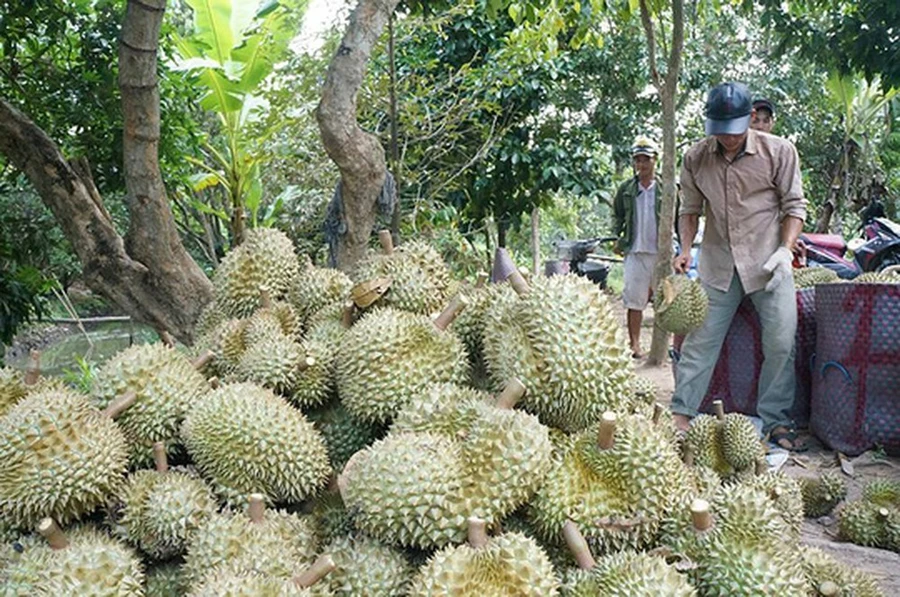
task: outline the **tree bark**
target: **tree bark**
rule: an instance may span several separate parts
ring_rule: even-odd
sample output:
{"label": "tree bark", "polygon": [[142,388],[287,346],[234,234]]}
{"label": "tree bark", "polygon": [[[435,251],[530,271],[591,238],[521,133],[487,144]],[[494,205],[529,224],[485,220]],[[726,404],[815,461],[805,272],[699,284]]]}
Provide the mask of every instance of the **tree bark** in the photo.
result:
{"label": "tree bark", "polygon": [[26,116],[0,98],[0,151],[27,176],[60,225],[82,263],[85,280],[91,289],[105,296],[137,320],[169,332],[188,344],[192,340],[193,326],[204,304],[212,298],[211,283],[185,250],[180,240],[166,196],[158,166],[159,98],[156,80],[156,49],[165,0],[144,0],[128,3],[122,29],[119,62],[124,119],[124,164],[131,225],[124,239],[116,231],[90,175],[86,162],[68,162],[54,142]]}
{"label": "tree bark", "polygon": [[364,256],[377,213],[376,201],[385,180],[385,152],[377,137],[362,130],[357,121],[357,94],[365,76],[367,64],[372,51],[399,0],[361,0],[350,17],[348,26],[340,45],[328,68],[321,98],[316,115],[326,152],[338,167],[342,178],[343,222],[346,228],[344,236],[338,240],[337,264],[340,269],[348,270]]}

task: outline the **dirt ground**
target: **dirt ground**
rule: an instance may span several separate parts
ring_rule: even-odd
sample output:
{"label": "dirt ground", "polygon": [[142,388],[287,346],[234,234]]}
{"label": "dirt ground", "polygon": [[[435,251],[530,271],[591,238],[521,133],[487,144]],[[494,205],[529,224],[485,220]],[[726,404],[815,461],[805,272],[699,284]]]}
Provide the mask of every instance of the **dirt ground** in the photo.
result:
{"label": "dirt ground", "polygon": [[[849,565],[867,572],[877,579],[887,597],[900,596],[900,554],[885,550],[863,547],[837,540],[837,508],[834,515],[815,519],[806,519],[802,532],[803,543],[819,548]],[[900,458],[886,456],[872,452],[867,452],[845,462],[843,474],[848,486],[848,500],[858,499],[865,484],[870,480],[881,477],[900,479]],[[782,469],[788,474],[799,477],[814,476],[826,470],[841,471],[837,453],[829,450],[812,436],[806,439],[810,447],[809,451],[788,458]],[[674,383],[670,361],[662,366],[651,366],[642,361],[636,365],[636,373],[653,381],[659,389],[658,400],[664,404],[670,404]],[[648,308],[645,313],[641,337],[643,350],[648,352],[652,334],[652,309]],[[625,312],[619,299],[612,298],[624,330]]]}

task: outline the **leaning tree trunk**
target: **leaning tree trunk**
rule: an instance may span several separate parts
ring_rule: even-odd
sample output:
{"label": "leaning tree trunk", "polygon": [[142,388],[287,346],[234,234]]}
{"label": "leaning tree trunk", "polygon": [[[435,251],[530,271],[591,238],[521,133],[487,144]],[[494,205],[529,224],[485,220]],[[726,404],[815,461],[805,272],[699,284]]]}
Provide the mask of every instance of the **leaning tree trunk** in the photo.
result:
{"label": "leaning tree trunk", "polygon": [[158,165],[159,117],[159,99],[156,74],[156,48],[166,0],[142,0],[138,2],[129,1],[122,28],[119,55],[120,84],[124,117],[124,165],[131,225],[124,239],[119,236],[94,184],[85,161],[67,161],[55,143],[27,117],[0,98],[0,151],[27,176],[60,225],[82,263],[85,280],[91,289],[105,296],[135,319],[171,333],[186,343],[192,340],[193,326],[203,305],[212,298],[212,288],[208,279],[188,254],[181,243],[167,199]]}
{"label": "leaning tree trunk", "polygon": [[377,137],[362,130],[357,121],[357,94],[365,76],[368,60],[375,45],[399,0],[360,0],[350,18],[348,26],[340,45],[328,69],[320,103],[316,114],[326,152],[337,165],[342,178],[342,221],[345,232],[338,240],[337,267],[348,270],[364,256],[377,213],[376,201],[384,183],[386,166],[384,150]]}

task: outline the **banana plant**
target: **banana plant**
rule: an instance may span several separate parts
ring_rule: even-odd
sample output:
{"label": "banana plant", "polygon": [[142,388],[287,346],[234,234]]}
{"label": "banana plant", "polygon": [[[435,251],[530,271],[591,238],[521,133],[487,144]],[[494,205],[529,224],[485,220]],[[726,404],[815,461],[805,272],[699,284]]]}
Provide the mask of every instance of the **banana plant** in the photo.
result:
{"label": "banana plant", "polygon": [[232,241],[236,246],[242,241],[247,217],[251,227],[271,223],[285,198],[285,193],[269,203],[268,211],[259,217],[263,201],[261,172],[265,165],[259,148],[274,129],[251,134],[249,125],[267,109],[258,93],[277,62],[285,56],[308,4],[308,0],[265,0],[259,4],[246,0],[186,0],[194,13],[193,31],[176,39],[180,60],[177,67],[191,74],[194,84],[204,91],[199,107],[214,114],[220,126],[220,133],[204,142],[204,159],[188,158],[201,169],[191,180],[194,192],[213,189],[225,195],[224,208],[218,208],[197,199],[191,202],[195,209],[223,220],[229,228]]}

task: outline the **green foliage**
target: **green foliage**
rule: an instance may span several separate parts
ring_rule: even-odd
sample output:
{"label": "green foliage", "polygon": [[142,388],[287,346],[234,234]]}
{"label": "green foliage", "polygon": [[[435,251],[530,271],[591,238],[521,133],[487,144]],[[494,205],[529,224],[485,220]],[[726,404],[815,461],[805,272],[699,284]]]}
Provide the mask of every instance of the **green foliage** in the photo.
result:
{"label": "green foliage", "polygon": [[97,364],[91,360],[80,356],[75,356],[75,369],[63,368],[63,380],[69,385],[80,392],[86,394],[91,392],[98,368]]}
{"label": "green foliage", "polygon": [[0,238],[0,344],[10,344],[18,328],[27,323],[42,316],[44,309],[44,305],[41,296],[49,290],[49,284],[37,268],[21,264],[13,258],[16,250],[11,240],[4,236]]}

